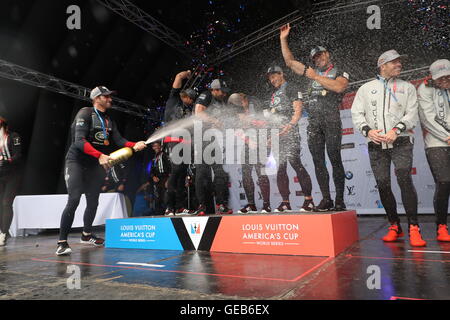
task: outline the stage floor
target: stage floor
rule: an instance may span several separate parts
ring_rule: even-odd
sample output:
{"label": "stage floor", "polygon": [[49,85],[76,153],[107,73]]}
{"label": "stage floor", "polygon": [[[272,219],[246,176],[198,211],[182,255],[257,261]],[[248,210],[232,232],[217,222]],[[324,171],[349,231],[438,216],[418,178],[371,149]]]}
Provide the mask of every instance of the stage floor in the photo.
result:
{"label": "stage floor", "polygon": [[[424,248],[411,248],[407,239],[391,244],[385,244],[380,239],[386,232],[387,221],[381,216],[369,217],[358,217],[360,240],[336,258],[222,253],[95,248],[79,244],[79,234],[73,234],[69,240],[74,253],[69,257],[55,257],[57,234],[50,232],[42,235],[10,239],[6,248],[0,248],[0,299],[61,299],[65,300],[90,299],[136,299],[175,300],[244,299],[316,300],[337,299],[450,299],[450,244],[438,243],[435,239],[434,216],[420,216],[422,234],[429,244]],[[68,266],[78,266],[81,274],[81,290],[68,289],[67,282],[72,273],[67,273]],[[380,267],[380,289],[369,289],[367,283],[372,274],[370,266]]]}

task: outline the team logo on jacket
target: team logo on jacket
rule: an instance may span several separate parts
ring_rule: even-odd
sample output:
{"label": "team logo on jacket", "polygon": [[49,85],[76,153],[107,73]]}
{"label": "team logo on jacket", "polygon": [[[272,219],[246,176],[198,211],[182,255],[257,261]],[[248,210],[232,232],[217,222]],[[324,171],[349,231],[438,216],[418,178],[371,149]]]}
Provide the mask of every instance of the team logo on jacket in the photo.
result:
{"label": "team logo on jacket", "polygon": [[375,90],[372,90],[371,93],[373,94],[375,94],[379,91]]}
{"label": "team logo on jacket", "polygon": [[97,132],[95,135],[95,139],[99,141],[104,141],[106,138],[103,132]]}

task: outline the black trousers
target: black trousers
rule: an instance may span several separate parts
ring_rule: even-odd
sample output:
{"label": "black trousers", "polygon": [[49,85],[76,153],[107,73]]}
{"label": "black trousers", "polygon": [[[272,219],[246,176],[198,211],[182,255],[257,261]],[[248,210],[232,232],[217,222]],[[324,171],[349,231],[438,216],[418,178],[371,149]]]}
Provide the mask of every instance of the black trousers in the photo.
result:
{"label": "black trousers", "polygon": [[435,148],[430,148],[426,149],[426,155],[436,186],[433,200],[436,217],[436,224],[447,224],[448,209],[450,193],[450,147],[437,147]]}
{"label": "black trousers", "polygon": [[[199,204],[206,205],[215,194],[216,204],[221,204],[228,205],[229,191],[228,187],[229,179],[229,175],[224,170],[222,164],[215,164],[211,165],[205,164],[197,164],[196,166],[195,187],[197,199]],[[212,172],[214,172],[214,181],[212,178]]]}
{"label": "black trousers", "polygon": [[21,174],[18,169],[14,169],[0,175],[0,231],[8,235],[9,231],[13,218],[13,202],[18,191],[20,186]]}
{"label": "black trousers", "polygon": [[320,122],[316,120],[314,121],[310,121],[307,131],[308,137],[308,144],[314,163],[316,176],[323,198],[331,200],[329,183],[330,177],[326,167],[325,148],[332,166],[333,174],[333,178],[336,190],[336,200],[343,201],[344,197],[345,181],[345,172],[341,157],[342,139],[342,125],[341,121],[326,121]]}
{"label": "black trousers", "polygon": [[167,207],[171,209],[178,209],[186,207],[186,188],[185,188],[188,164],[181,164],[177,165],[172,162],[171,168],[171,172],[168,179],[168,196]]}
{"label": "black trousers", "polygon": [[91,233],[92,229],[92,225],[95,218],[98,205],[98,200],[102,185],[107,174],[106,170],[97,163],[87,164],[83,164],[76,161],[67,160],[65,166],[65,175],[66,185],[69,197],[67,204],[62,214],[60,228],[60,240],[67,240],[69,234],[72,226],[76,210],[79,204],[82,194],[85,193],[87,205],[85,210],[83,219],[84,225],[83,231],[86,233]]}
{"label": "black trousers", "polygon": [[418,203],[418,199],[415,187],[413,183],[411,173],[413,158],[413,145],[408,137],[400,137],[395,141],[393,149],[384,149],[370,141],[368,147],[371,166],[377,183],[381,201],[385,209],[390,223],[399,223],[400,221],[397,211],[397,203],[391,188],[391,162],[394,163],[398,183],[400,187],[402,200],[406,213],[409,224],[418,224],[417,211]]}
{"label": "black trousers", "polygon": [[289,178],[287,174],[287,164],[289,163],[296,173],[300,185],[305,196],[309,197],[312,193],[312,184],[310,176],[301,161],[301,155],[300,136],[298,132],[298,127],[294,127],[292,132],[285,136],[281,136],[279,142],[279,161],[277,175],[277,182],[278,188],[283,200],[289,200],[290,191],[289,188]]}

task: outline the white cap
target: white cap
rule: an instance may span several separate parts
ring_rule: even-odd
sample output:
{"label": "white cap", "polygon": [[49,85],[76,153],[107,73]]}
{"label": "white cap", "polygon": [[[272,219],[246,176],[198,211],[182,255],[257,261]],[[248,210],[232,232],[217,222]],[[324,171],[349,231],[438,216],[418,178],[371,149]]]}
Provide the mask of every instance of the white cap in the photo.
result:
{"label": "white cap", "polygon": [[103,86],[100,86],[95,88],[91,91],[90,96],[91,100],[93,100],[97,97],[102,96],[106,96],[114,94],[116,94],[116,92],[114,91],[112,91],[107,88]]}
{"label": "white cap", "polygon": [[405,58],[408,56],[406,55],[401,55],[395,50],[388,50],[390,51],[385,52],[379,57],[377,67],[379,68],[380,66],[392,61],[398,58]]}
{"label": "white cap", "polygon": [[430,67],[430,72],[433,80],[435,80],[445,76],[450,76],[450,61],[446,59],[442,59],[435,61]]}

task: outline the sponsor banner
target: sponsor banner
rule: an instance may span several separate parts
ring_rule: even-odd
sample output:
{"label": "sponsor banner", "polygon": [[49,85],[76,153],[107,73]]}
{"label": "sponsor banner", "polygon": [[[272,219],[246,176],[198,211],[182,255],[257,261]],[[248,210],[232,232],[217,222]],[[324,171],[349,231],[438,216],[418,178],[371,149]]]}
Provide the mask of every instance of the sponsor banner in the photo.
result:
{"label": "sponsor banner", "polygon": [[170,218],[136,218],[131,219],[110,219],[106,221],[106,242],[105,244],[107,248],[120,248],[143,249],[179,250],[183,250],[183,247],[180,242],[172,222]]}
{"label": "sponsor banner", "polygon": [[[346,247],[357,240],[357,234],[356,211],[331,214],[293,215],[249,216],[231,216],[223,217],[210,251],[223,252],[298,255],[329,256],[336,256],[334,230],[343,229],[351,231],[342,233],[339,240],[339,247]],[[334,225],[332,215],[345,215],[351,218],[343,220],[336,219]],[[346,237],[347,232],[351,237]],[[338,225],[342,221],[346,223]]]}

